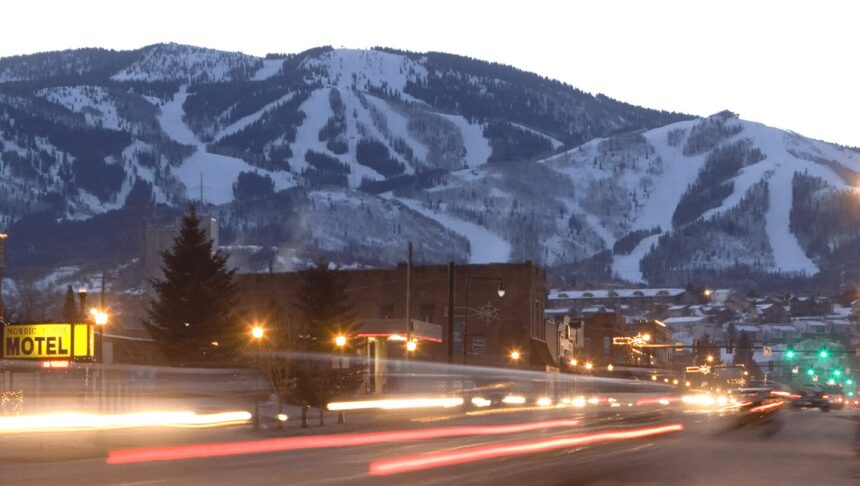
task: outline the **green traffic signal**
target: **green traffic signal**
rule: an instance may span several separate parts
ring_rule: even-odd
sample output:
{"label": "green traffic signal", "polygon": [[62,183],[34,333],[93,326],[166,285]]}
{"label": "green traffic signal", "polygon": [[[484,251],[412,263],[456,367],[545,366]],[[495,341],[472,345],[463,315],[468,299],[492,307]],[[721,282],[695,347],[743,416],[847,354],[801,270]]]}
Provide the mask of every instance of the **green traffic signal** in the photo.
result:
{"label": "green traffic signal", "polygon": [[848,378],[850,379],[847,379],[845,383],[848,385],[852,385],[854,383],[852,379]]}
{"label": "green traffic signal", "polygon": [[786,358],[790,360],[795,358],[795,351],[792,349],[788,349],[785,354]]}
{"label": "green traffic signal", "polygon": [[841,371],[837,369],[838,370],[834,370],[833,375],[837,377],[841,376]]}
{"label": "green traffic signal", "polygon": [[814,375],[814,370],[810,368],[810,369],[807,370],[807,375],[812,376]]}
{"label": "green traffic signal", "polygon": [[827,350],[826,349],[822,349],[819,353],[820,358],[824,359],[828,358],[829,354]]}

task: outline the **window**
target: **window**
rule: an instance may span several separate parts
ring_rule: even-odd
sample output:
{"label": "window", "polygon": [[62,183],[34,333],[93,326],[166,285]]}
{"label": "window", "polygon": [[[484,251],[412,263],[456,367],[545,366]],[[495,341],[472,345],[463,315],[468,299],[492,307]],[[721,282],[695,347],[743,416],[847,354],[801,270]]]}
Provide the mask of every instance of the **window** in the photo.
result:
{"label": "window", "polygon": [[394,314],[394,304],[384,305],[379,306],[379,310],[378,315],[379,318],[392,318]]}
{"label": "window", "polygon": [[477,355],[483,353],[485,349],[486,344],[484,336],[476,335],[478,336],[472,336],[472,353]]}
{"label": "window", "polygon": [[610,336],[604,336],[603,341],[603,353],[605,356],[609,356],[611,352],[611,348],[612,340]]}

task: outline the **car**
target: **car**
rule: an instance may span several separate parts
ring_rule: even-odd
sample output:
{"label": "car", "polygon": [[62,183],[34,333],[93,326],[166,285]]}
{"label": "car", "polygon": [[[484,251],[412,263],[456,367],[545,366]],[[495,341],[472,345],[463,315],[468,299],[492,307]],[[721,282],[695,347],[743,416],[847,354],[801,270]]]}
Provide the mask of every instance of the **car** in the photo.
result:
{"label": "car", "polygon": [[828,400],[831,405],[831,407],[839,410],[843,409],[845,405],[848,401],[843,393],[830,393],[826,394]]}
{"label": "car", "polygon": [[825,412],[830,411],[831,405],[829,398],[829,395],[822,391],[800,391],[793,394],[792,398],[791,407],[796,410],[807,408],[817,408]]}

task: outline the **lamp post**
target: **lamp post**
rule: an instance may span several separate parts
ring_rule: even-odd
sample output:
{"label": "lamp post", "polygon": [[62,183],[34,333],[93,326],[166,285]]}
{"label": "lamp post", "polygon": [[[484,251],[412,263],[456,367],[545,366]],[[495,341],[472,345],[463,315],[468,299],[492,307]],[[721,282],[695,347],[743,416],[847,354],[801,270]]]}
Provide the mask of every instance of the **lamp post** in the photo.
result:
{"label": "lamp post", "polygon": [[253,430],[259,430],[260,426],[259,403],[259,385],[260,365],[261,343],[265,333],[264,329],[260,324],[255,324],[252,328],[251,335],[256,348],[256,366],[257,370],[255,382],[253,425]]}
{"label": "lamp post", "polygon": [[510,357],[513,362],[514,362],[515,367],[519,368],[519,362],[521,358],[521,353],[517,350],[515,350],[510,353]]}
{"label": "lamp post", "polygon": [[[341,369],[344,367],[344,360],[343,356],[345,347],[347,343],[347,337],[344,335],[337,335],[335,338],[335,345],[338,351],[338,368]],[[337,424],[345,424],[345,413],[343,410],[339,410],[337,418]]]}

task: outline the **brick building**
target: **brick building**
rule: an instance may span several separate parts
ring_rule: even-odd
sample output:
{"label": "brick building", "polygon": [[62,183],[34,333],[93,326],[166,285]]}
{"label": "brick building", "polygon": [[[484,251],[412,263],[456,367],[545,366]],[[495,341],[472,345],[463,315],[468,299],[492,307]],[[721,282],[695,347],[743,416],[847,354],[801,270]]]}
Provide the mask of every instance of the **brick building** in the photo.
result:
{"label": "brick building", "polygon": [[[512,365],[511,353],[516,350],[522,356],[518,365],[540,368],[556,365],[547,346],[544,306],[546,293],[545,272],[530,262],[508,264],[456,265],[454,273],[454,363],[502,366]],[[406,265],[402,264],[390,269],[343,270],[339,273],[345,281],[359,326],[357,338],[375,342],[388,341],[387,348],[378,348],[378,352],[395,358],[401,356],[403,346],[395,343],[406,331]],[[447,361],[448,320],[447,315],[448,283],[448,265],[414,265],[412,277],[411,315],[416,325],[426,329],[419,339],[418,359]],[[296,294],[301,285],[301,273],[286,273],[238,275],[238,286],[241,304],[246,315],[263,315],[273,298],[290,314],[296,300]],[[499,296],[500,284],[504,289],[504,297]],[[361,349],[362,343],[358,343],[354,348]]]}

